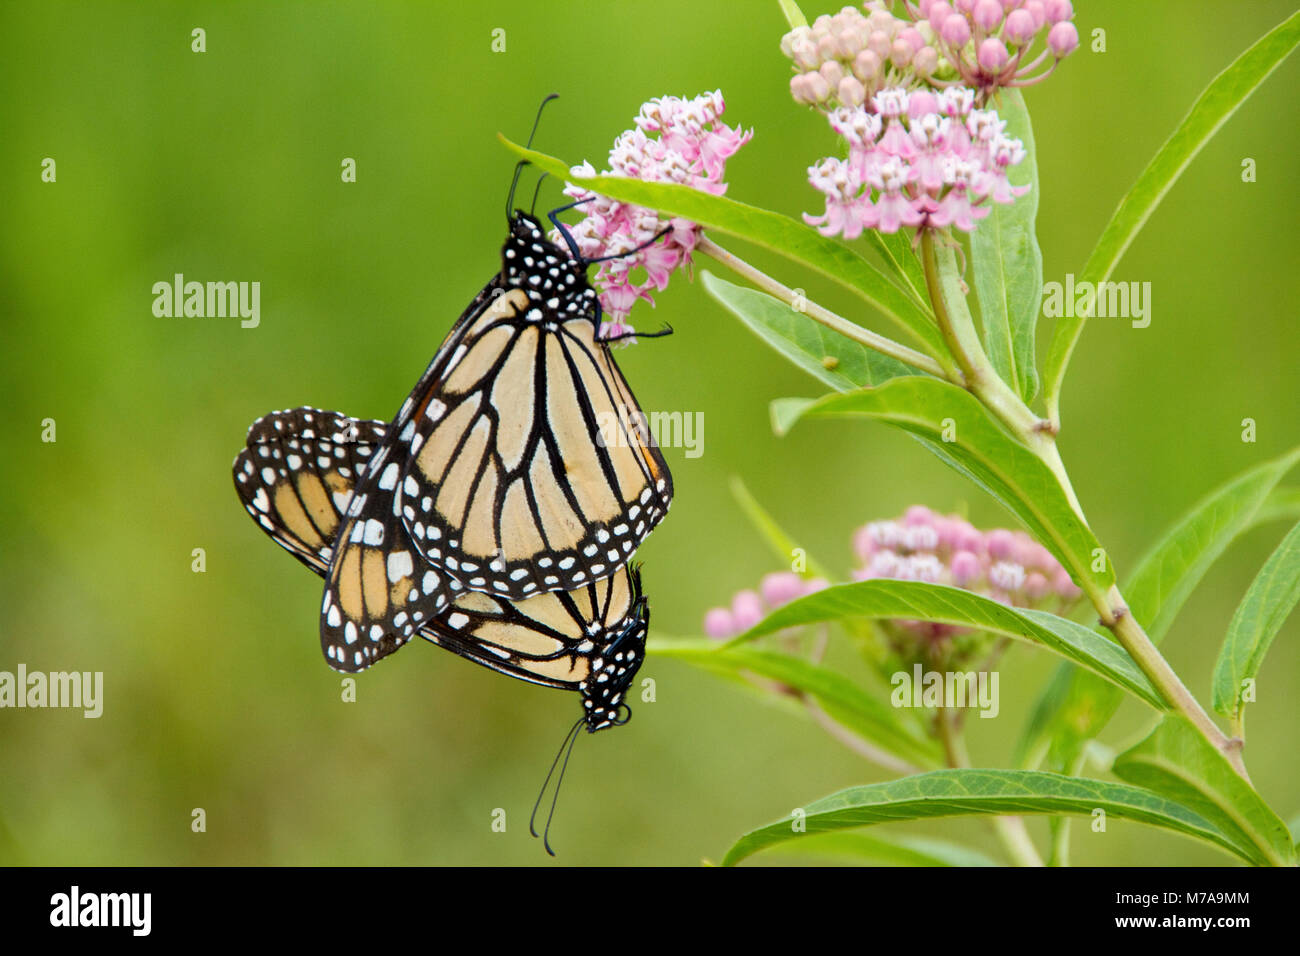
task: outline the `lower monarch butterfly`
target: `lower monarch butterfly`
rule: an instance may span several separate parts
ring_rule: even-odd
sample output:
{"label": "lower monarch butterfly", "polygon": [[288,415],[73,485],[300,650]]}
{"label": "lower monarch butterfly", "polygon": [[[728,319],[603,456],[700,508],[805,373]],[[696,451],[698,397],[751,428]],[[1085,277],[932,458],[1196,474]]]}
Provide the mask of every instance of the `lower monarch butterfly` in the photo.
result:
{"label": "lower monarch butterfly", "polygon": [[[487,593],[463,591],[440,613],[419,623],[417,634],[466,659],[521,680],[580,693],[584,712],[565,738],[561,751],[571,750],[580,726],[592,732],[625,723],[631,714],[624,697],[643,661],[649,617],[648,603],[642,592],[639,568],[627,562],[613,575],[572,590],[545,592],[515,603]],[[387,428],[383,422],[353,419],[339,413],[304,407],[265,415],[251,425],[245,445],[232,464],[236,491],[249,514],[277,543],[322,577],[328,573],[339,527],[357,484],[372,467],[371,459]],[[405,639],[381,647],[375,659],[399,648]],[[403,577],[417,575],[416,569],[402,566]]]}

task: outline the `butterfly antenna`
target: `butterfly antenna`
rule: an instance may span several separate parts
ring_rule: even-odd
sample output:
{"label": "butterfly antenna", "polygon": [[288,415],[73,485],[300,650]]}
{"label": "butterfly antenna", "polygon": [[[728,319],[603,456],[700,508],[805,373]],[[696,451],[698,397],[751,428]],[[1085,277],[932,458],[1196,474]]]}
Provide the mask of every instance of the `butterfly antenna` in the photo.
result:
{"label": "butterfly antenna", "polygon": [[561,235],[569,249],[571,254],[575,261],[585,264],[586,260],[581,255],[576,243],[566,225],[557,219],[560,214],[590,201],[596,197],[592,195],[552,210],[548,214],[548,219],[555,227]]}
{"label": "butterfly antenna", "polygon": [[[530,165],[529,160],[522,160],[517,163],[507,201],[506,208],[507,221],[511,218],[514,206],[514,198],[520,176],[524,166]],[[558,98],[559,94],[553,93],[546,96],[540,104],[525,148],[531,148],[537,131],[544,108],[551,100]]]}
{"label": "butterfly antenna", "polygon": [[532,202],[530,209],[530,215],[534,213],[542,184],[549,174],[544,172],[539,178],[536,185]]}
{"label": "butterfly antenna", "polygon": [[629,339],[656,338],[663,337],[673,334],[674,331],[670,324],[665,323],[664,329],[651,333],[632,331],[619,334],[619,335],[601,339],[600,341],[607,344],[621,341]]}
{"label": "butterfly antenna", "polygon": [[[576,743],[577,736],[585,718],[579,718],[566,734],[563,740],[544,782],[530,817],[530,832],[533,837],[538,837],[535,827],[536,817],[546,791],[558,765],[560,770],[544,830],[543,841],[547,853],[554,858],[555,854],[549,843],[549,831],[558,798],[559,791],[573,747]],[[561,755],[564,759],[561,764]]]}

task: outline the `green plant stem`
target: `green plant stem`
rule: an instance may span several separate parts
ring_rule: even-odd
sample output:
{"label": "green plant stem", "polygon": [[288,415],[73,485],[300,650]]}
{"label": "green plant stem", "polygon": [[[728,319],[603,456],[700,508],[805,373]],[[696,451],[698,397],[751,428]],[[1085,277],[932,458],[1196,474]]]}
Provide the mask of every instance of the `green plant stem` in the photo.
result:
{"label": "green plant stem", "polygon": [[[967,388],[1026,446],[1050,468],[1079,518],[1088,523],[1057,448],[1054,428],[1045,420],[1037,417],[994,371],[982,347],[961,293],[946,293],[933,237],[928,229],[921,236],[922,261],[934,311],[944,337],[964,375]],[[1249,779],[1242,759],[1240,741],[1230,740],[1209,716],[1166,661],[1128,609],[1117,587],[1104,592],[1085,577],[1080,583],[1103,623],[1130,655],[1173,710],[1185,716],[1228,760],[1241,777]]]}
{"label": "green plant stem", "polygon": [[792,290],[720,246],[706,236],[699,241],[695,249],[709,256],[770,294],[821,324],[846,337],[876,351],[936,376],[949,379],[955,370],[945,367],[940,361],[860,326],[803,297],[796,304],[796,295]]}
{"label": "green plant stem", "polygon": [[[1015,865],[1025,867],[1043,867],[1044,863],[1027,831],[1022,818],[1015,816],[1000,816],[990,817],[990,823],[1008,855]],[[948,765],[953,768],[968,768],[970,764],[963,737],[957,728],[958,722],[948,708],[941,707],[936,710],[936,731],[942,745]]]}

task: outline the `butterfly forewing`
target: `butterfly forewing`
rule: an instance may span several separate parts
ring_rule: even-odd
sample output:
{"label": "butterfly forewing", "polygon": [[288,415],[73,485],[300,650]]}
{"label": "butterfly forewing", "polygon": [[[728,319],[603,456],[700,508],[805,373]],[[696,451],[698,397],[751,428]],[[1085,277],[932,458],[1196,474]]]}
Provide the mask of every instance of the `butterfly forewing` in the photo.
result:
{"label": "butterfly forewing", "polygon": [[673,494],[667,466],[644,426],[644,417],[606,345],[596,340],[595,298],[582,269],[546,240],[532,217],[516,214],[496,298],[470,321],[460,323],[440,352],[445,361],[436,378],[412,395],[412,418],[397,438],[408,443],[401,483],[405,526],[423,557],[468,587],[517,601],[545,591],[571,589],[611,575],[624,564],[665,513]]}

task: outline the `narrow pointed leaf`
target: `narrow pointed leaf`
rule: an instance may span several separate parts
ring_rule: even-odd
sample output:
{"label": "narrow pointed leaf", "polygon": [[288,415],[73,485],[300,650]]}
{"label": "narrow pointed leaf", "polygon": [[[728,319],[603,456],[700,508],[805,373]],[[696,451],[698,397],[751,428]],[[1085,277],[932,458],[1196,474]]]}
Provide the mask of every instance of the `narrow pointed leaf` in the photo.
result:
{"label": "narrow pointed leaf", "polygon": [[[1035,771],[958,769],[936,771],[887,782],[851,788],[804,805],[802,819],[808,835],[846,830],[881,823],[965,815],[1090,814],[1100,808],[1111,818],[1132,820],[1211,843],[1239,857],[1243,851],[1215,825],[1192,810],[1151,791],[1134,786]],[[727,852],[722,865],[734,865],[766,847],[803,838],[794,828],[791,816],[745,834]]]}
{"label": "narrow pointed leaf", "polygon": [[[1080,280],[1097,283],[1108,280],[1123,255],[1173,185],[1207,142],[1300,43],[1300,12],[1296,12],[1258,40],[1210,83],[1168,141],[1164,144],[1121,201],[1085,265]],[[1048,414],[1056,417],[1061,383],[1086,319],[1080,317],[1057,319],[1046,362],[1044,378]]]}
{"label": "narrow pointed leaf", "polygon": [[1259,865],[1287,866],[1296,862],[1293,844],[1285,822],[1274,813],[1247,782],[1235,772],[1226,759],[1185,718],[1171,714],[1165,716],[1147,738],[1118,757],[1112,765],[1113,772],[1122,779],[1172,799],[1210,821],[1237,846],[1241,855]]}
{"label": "narrow pointed leaf", "polygon": [[803,834],[799,840],[774,845],[769,852],[780,855],[844,861],[860,865],[924,867],[998,867],[1000,863],[971,848],[934,838],[901,834],[875,834],[847,830],[817,834]]}
{"label": "narrow pointed leaf", "polygon": [[813,623],[852,620],[857,618],[922,620],[964,627],[1004,635],[1044,647],[1091,670],[1161,711],[1165,704],[1126,652],[1117,644],[1079,624],[1042,611],[1012,608],[968,591],[943,585],[884,579],[836,585],[800,598],[773,611],[753,628],[730,643],[731,648],[767,634]]}
{"label": "narrow pointed leaf", "polygon": [[1027,155],[1024,160],[1010,170],[1008,178],[1014,186],[1029,185],[1029,191],[1009,204],[993,204],[990,214],[978,224],[970,238],[972,271],[985,335],[985,348],[996,372],[1028,403],[1039,387],[1035,362],[1035,332],[1042,301],[1043,266],[1035,231],[1039,194],[1035,146],[1029,114],[1020,90],[1009,90],[1004,92],[998,115],[1007,122],[1006,136],[1022,140]]}
{"label": "narrow pointed leaf", "polygon": [[1275,636],[1300,599],[1300,524],[1296,524],[1269,558],[1249,588],[1233,617],[1215,667],[1212,699],[1214,708],[1224,716],[1236,717],[1243,705],[1240,696],[1243,682],[1257,675],[1264,657]]}
{"label": "narrow pointed leaf", "polygon": [[702,284],[711,295],[775,350],[826,385],[840,391],[878,384],[901,375],[918,374],[914,368],[837,333],[766,293],[732,284],[705,270],[701,274]]}

